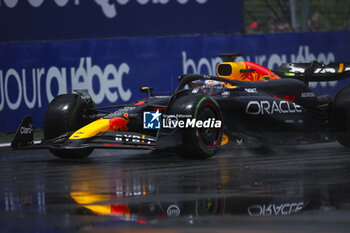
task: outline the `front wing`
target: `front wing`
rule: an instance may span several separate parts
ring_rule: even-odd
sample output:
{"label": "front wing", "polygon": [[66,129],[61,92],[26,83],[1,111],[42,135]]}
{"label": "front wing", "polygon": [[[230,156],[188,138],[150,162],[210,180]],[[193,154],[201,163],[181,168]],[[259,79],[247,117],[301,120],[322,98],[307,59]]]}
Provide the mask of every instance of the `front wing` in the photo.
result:
{"label": "front wing", "polygon": [[20,126],[17,131],[15,136],[11,144],[11,148],[14,150],[19,149],[61,149],[72,150],[90,148],[119,149],[143,149],[154,150],[156,146],[157,137],[135,132],[112,131],[104,132],[90,138],[78,139],[68,139],[74,132],[70,132],[55,138],[47,140],[43,140],[39,143],[34,143],[33,138],[33,127],[32,116],[26,116],[23,120]]}

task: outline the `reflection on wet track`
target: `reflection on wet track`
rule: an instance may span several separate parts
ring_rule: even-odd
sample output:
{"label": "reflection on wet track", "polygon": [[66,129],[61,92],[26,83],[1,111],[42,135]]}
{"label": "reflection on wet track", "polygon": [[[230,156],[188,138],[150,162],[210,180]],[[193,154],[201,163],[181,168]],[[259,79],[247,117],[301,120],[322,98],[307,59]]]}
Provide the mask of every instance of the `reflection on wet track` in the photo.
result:
{"label": "reflection on wet track", "polygon": [[1,226],[4,231],[31,232],[39,231],[58,232],[117,227],[161,227],[174,228],[183,230],[190,226],[208,230],[221,229],[280,231],[284,229],[308,231],[350,231],[349,215],[350,205],[350,151],[334,143],[323,145],[306,146],[287,150],[252,151],[244,148],[233,151],[222,151],[212,159],[203,161],[185,160],[171,154],[155,154],[137,151],[114,151],[96,150],[90,159],[69,161],[54,158],[46,151],[32,151],[12,152],[7,148],[0,149],[0,175],[1,183],[0,204]]}

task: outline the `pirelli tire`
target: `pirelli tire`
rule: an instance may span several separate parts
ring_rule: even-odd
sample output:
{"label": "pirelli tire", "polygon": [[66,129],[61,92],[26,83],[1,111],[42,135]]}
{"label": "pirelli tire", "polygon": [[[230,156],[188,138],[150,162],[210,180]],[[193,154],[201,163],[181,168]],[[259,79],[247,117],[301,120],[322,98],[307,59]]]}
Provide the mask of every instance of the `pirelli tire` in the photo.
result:
{"label": "pirelli tire", "polygon": [[333,102],[332,101],[331,112],[331,128],[334,133],[335,133],[337,141],[341,144],[347,147],[350,147],[350,86],[347,86],[339,91],[336,95]]}
{"label": "pirelli tire", "polygon": [[[75,94],[64,94],[56,97],[50,102],[45,114],[44,121],[44,139],[47,140],[52,139],[65,134],[65,133],[77,130],[83,126],[88,123],[82,116],[86,113],[89,108],[93,108],[95,105],[92,100],[87,102],[85,101],[79,101],[79,95]],[[94,149],[89,148],[84,149],[71,149],[67,150],[61,149],[50,149],[50,152],[54,155],[61,158],[68,159],[78,159],[85,158],[89,156]]]}
{"label": "pirelli tire", "polygon": [[[216,128],[217,127],[185,128],[179,128],[182,140],[182,145],[177,148],[176,152],[182,157],[188,159],[206,159],[215,155],[219,148],[223,135],[223,117],[219,105],[215,99],[208,95],[202,94],[190,95],[192,94],[180,97],[174,101],[174,103],[171,107],[171,113],[175,115],[177,114],[185,116],[191,116],[196,122],[201,119],[202,123],[210,118],[210,122],[216,122],[220,121],[220,127]],[[186,117],[182,118],[178,117],[178,120],[182,119],[186,120]]]}

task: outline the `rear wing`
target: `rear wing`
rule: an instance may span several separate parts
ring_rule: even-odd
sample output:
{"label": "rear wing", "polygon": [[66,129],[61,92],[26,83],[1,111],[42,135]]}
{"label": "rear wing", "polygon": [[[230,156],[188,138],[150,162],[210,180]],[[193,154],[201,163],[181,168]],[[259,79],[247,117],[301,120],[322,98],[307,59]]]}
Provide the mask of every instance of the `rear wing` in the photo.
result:
{"label": "rear wing", "polygon": [[350,78],[350,62],[338,63],[340,62],[332,63],[327,65],[319,63],[315,61],[311,63],[283,63],[278,69],[273,72],[282,78],[292,78],[300,80],[307,84],[309,82],[337,81],[343,79]]}

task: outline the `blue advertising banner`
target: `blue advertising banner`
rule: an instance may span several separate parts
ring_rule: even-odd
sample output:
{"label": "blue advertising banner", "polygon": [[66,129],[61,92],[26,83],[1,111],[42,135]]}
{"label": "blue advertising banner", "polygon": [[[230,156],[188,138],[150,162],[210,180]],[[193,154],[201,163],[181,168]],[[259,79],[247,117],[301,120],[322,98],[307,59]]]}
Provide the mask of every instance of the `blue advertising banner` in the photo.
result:
{"label": "blue advertising banner", "polygon": [[138,36],[172,35],[232,33],[242,32],[242,0],[125,0],[34,0],[0,0],[0,41],[20,41],[74,39]]}
{"label": "blue advertising banner", "polygon": [[[241,52],[245,55],[242,59],[259,63],[272,69],[276,69],[282,62],[309,62],[315,60],[327,64],[331,62],[350,61],[350,32],[329,32],[323,33],[256,35],[206,36],[178,37],[136,38],[44,42],[16,43],[0,43],[0,132],[6,132],[15,131],[17,126],[25,115],[33,114],[35,127],[41,127],[47,105],[57,94],[70,93],[75,89],[84,89],[88,91],[98,105],[119,104],[127,103],[145,97],[138,91],[141,86],[151,86],[158,91],[174,91],[177,84],[177,76],[187,73],[215,74],[216,65],[223,60],[217,57],[217,53],[230,52]],[[309,83],[318,95],[328,93],[334,96],[338,89],[350,80],[329,82]]]}

